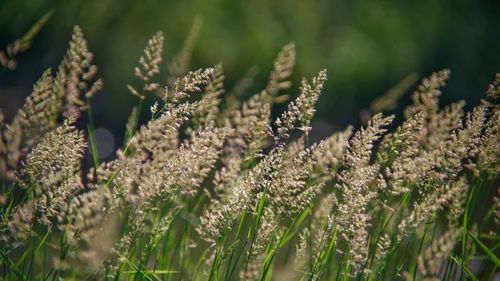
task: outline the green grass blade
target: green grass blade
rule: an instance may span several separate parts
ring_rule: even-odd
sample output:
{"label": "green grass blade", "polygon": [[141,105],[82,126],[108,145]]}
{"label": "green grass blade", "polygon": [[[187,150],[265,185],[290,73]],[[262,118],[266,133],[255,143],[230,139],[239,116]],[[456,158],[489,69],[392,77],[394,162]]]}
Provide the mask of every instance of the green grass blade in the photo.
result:
{"label": "green grass blade", "polygon": [[479,281],[479,279],[464,265],[462,260],[458,257],[454,257],[453,255],[450,255],[450,257],[467,275],[470,278],[474,281]]}
{"label": "green grass blade", "polygon": [[472,239],[485,253],[492,262],[498,267],[500,267],[500,261],[493,252],[477,238],[469,232],[468,234]]}
{"label": "green grass blade", "polygon": [[19,269],[17,265],[7,256],[2,252],[1,254],[2,258],[8,267],[8,268],[12,270],[12,271],[19,279],[20,280],[27,280]]}

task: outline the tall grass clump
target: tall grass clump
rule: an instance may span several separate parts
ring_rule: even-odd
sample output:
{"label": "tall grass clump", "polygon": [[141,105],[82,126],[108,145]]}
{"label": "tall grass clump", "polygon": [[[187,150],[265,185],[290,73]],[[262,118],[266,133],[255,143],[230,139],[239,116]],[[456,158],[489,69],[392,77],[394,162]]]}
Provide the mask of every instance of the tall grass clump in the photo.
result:
{"label": "tall grass clump", "polygon": [[[247,76],[232,90],[225,90],[223,64],[189,71],[190,53],[200,26],[197,21],[180,53],[168,64],[169,75],[160,76],[163,60],[164,34],[158,31],[148,42],[134,70],[137,80],[124,84],[138,100],[125,126],[126,138],[113,161],[100,162],[93,137],[92,98],[103,86],[82,30],[76,26],[67,52],[58,68],[46,70],[35,84],[23,107],[8,121],[0,112],[0,232],[1,244],[0,275],[3,280],[492,280],[499,277],[499,257],[500,190],[498,186],[500,142],[499,122],[500,73],[496,76],[481,104],[466,112],[462,100],[441,108],[439,97],[450,75],[448,70],[439,71],[422,80],[401,117],[375,111],[362,128],[349,127],[317,143],[310,143],[311,121],[327,78],[325,69],[301,82],[295,96],[290,78],[296,61],[294,43],[284,46],[277,55],[266,87],[243,102],[236,97],[250,84]],[[274,104],[284,102],[290,95],[295,97],[282,113],[272,114]],[[154,99],[147,123],[141,124],[139,117],[145,115],[145,99]],[[93,164],[87,170],[82,163],[88,151]],[[79,129],[82,115],[88,115],[86,131]]]}

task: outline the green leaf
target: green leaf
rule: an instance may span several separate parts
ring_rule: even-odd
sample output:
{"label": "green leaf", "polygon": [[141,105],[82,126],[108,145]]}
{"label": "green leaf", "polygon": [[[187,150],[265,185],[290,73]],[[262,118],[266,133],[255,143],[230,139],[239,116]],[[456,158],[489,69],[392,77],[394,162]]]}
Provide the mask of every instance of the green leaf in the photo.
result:
{"label": "green leaf", "polygon": [[15,265],[11,259],[2,252],[0,254],[1,254],[3,259],[7,265],[7,269],[11,269],[15,275],[20,279],[18,280],[27,280],[23,275],[23,273],[19,270],[18,266]]}
{"label": "green leaf", "polygon": [[489,258],[490,260],[494,262],[497,267],[500,267],[500,261],[493,252],[491,252],[489,248],[485,245],[477,238],[469,232],[468,234],[473,240],[485,253]]}
{"label": "green leaf", "polygon": [[310,208],[307,208],[298,218],[294,219],[294,220],[291,225],[284,234],[280,240],[278,247],[279,248],[283,247],[291,238],[295,236],[299,229],[299,227],[302,223],[307,217],[310,213]]}
{"label": "green leaf", "polygon": [[259,226],[261,215],[262,217],[265,201],[268,189],[268,187],[266,186],[262,194],[262,196],[257,207],[257,215],[254,226],[255,230],[257,230]]}
{"label": "green leaf", "polygon": [[469,277],[470,278],[475,281],[479,281],[469,269],[464,265],[462,260],[458,257],[453,257],[455,256],[450,255],[450,258],[466,273]]}

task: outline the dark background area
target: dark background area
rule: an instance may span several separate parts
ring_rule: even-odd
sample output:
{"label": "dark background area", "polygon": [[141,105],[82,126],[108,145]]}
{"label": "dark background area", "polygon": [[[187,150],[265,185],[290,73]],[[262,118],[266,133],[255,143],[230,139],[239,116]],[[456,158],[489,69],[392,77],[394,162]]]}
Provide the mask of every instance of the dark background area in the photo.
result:
{"label": "dark background area", "polygon": [[[417,72],[420,78],[443,68],[451,68],[452,78],[442,97],[442,104],[465,98],[469,106],[477,104],[500,66],[500,1],[365,1],[287,0],[259,1],[209,0],[166,1],[153,0],[133,1],[92,0],[78,1],[0,0],[0,49],[20,36],[43,14],[53,8],[53,16],[35,39],[31,49],[17,57],[19,64],[15,71],[5,71],[0,77],[0,106],[9,117],[22,105],[24,97],[30,93],[32,85],[47,67],[56,68],[65,52],[73,26],[77,24],[82,27],[99,69],[99,75],[105,80],[105,89],[94,98],[96,128],[107,128],[120,144],[126,119],[137,99],[129,94],[124,85],[137,82],[132,72],[148,39],[159,29],[165,33],[165,52],[162,73],[166,79],[166,64],[181,47],[195,17],[200,16],[204,22],[193,53],[192,68],[205,67],[223,61],[228,90],[251,66],[257,66],[260,71],[255,84],[248,94],[256,93],[265,85],[275,55],[284,44],[294,40],[297,51],[297,62],[292,95],[296,95],[301,76],[311,77],[324,68],[328,69],[329,80],[319,102],[314,124],[325,134],[348,124],[359,124],[359,111],[412,72]],[[402,103],[407,103],[414,86],[404,96]]]}

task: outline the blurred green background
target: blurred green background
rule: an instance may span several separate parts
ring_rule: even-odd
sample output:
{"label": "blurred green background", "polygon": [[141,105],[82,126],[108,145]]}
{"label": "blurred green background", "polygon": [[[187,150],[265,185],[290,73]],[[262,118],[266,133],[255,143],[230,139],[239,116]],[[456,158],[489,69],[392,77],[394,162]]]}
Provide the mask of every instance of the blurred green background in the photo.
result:
{"label": "blurred green background", "polygon": [[[351,123],[359,124],[359,111],[411,73],[416,72],[421,77],[443,68],[451,68],[452,78],[442,97],[443,104],[464,98],[470,106],[478,103],[489,83],[500,69],[500,1],[438,1],[432,0],[410,1],[333,1],[275,0],[271,1],[199,0],[167,1],[152,0],[134,1],[91,0],[83,1],[2,0],[0,6],[0,46],[4,46],[23,34],[38,18],[51,9],[55,11],[48,24],[35,39],[31,49],[18,57],[19,65],[15,71],[4,73],[0,78],[0,103],[5,112],[12,114],[30,91],[31,86],[47,67],[57,67],[65,51],[74,25],[81,25],[91,48],[95,54],[95,61],[105,82],[105,90],[95,98],[96,126],[108,128],[119,140],[123,134],[125,121],[136,99],[129,94],[125,85],[134,82],[133,69],[148,38],[161,29],[166,37],[165,64],[179,50],[196,15],[202,16],[203,24],[193,55],[193,67],[210,66],[220,61],[224,64],[228,89],[252,66],[257,66],[260,71],[255,85],[249,93],[257,92],[266,82],[275,55],[284,44],[294,40],[297,50],[297,64],[293,82],[296,87],[302,76],[309,77],[327,67],[329,76],[325,91],[319,102],[315,124],[327,133],[337,127]],[[415,84],[402,99],[407,102]],[[297,86],[291,94],[297,94]]]}

